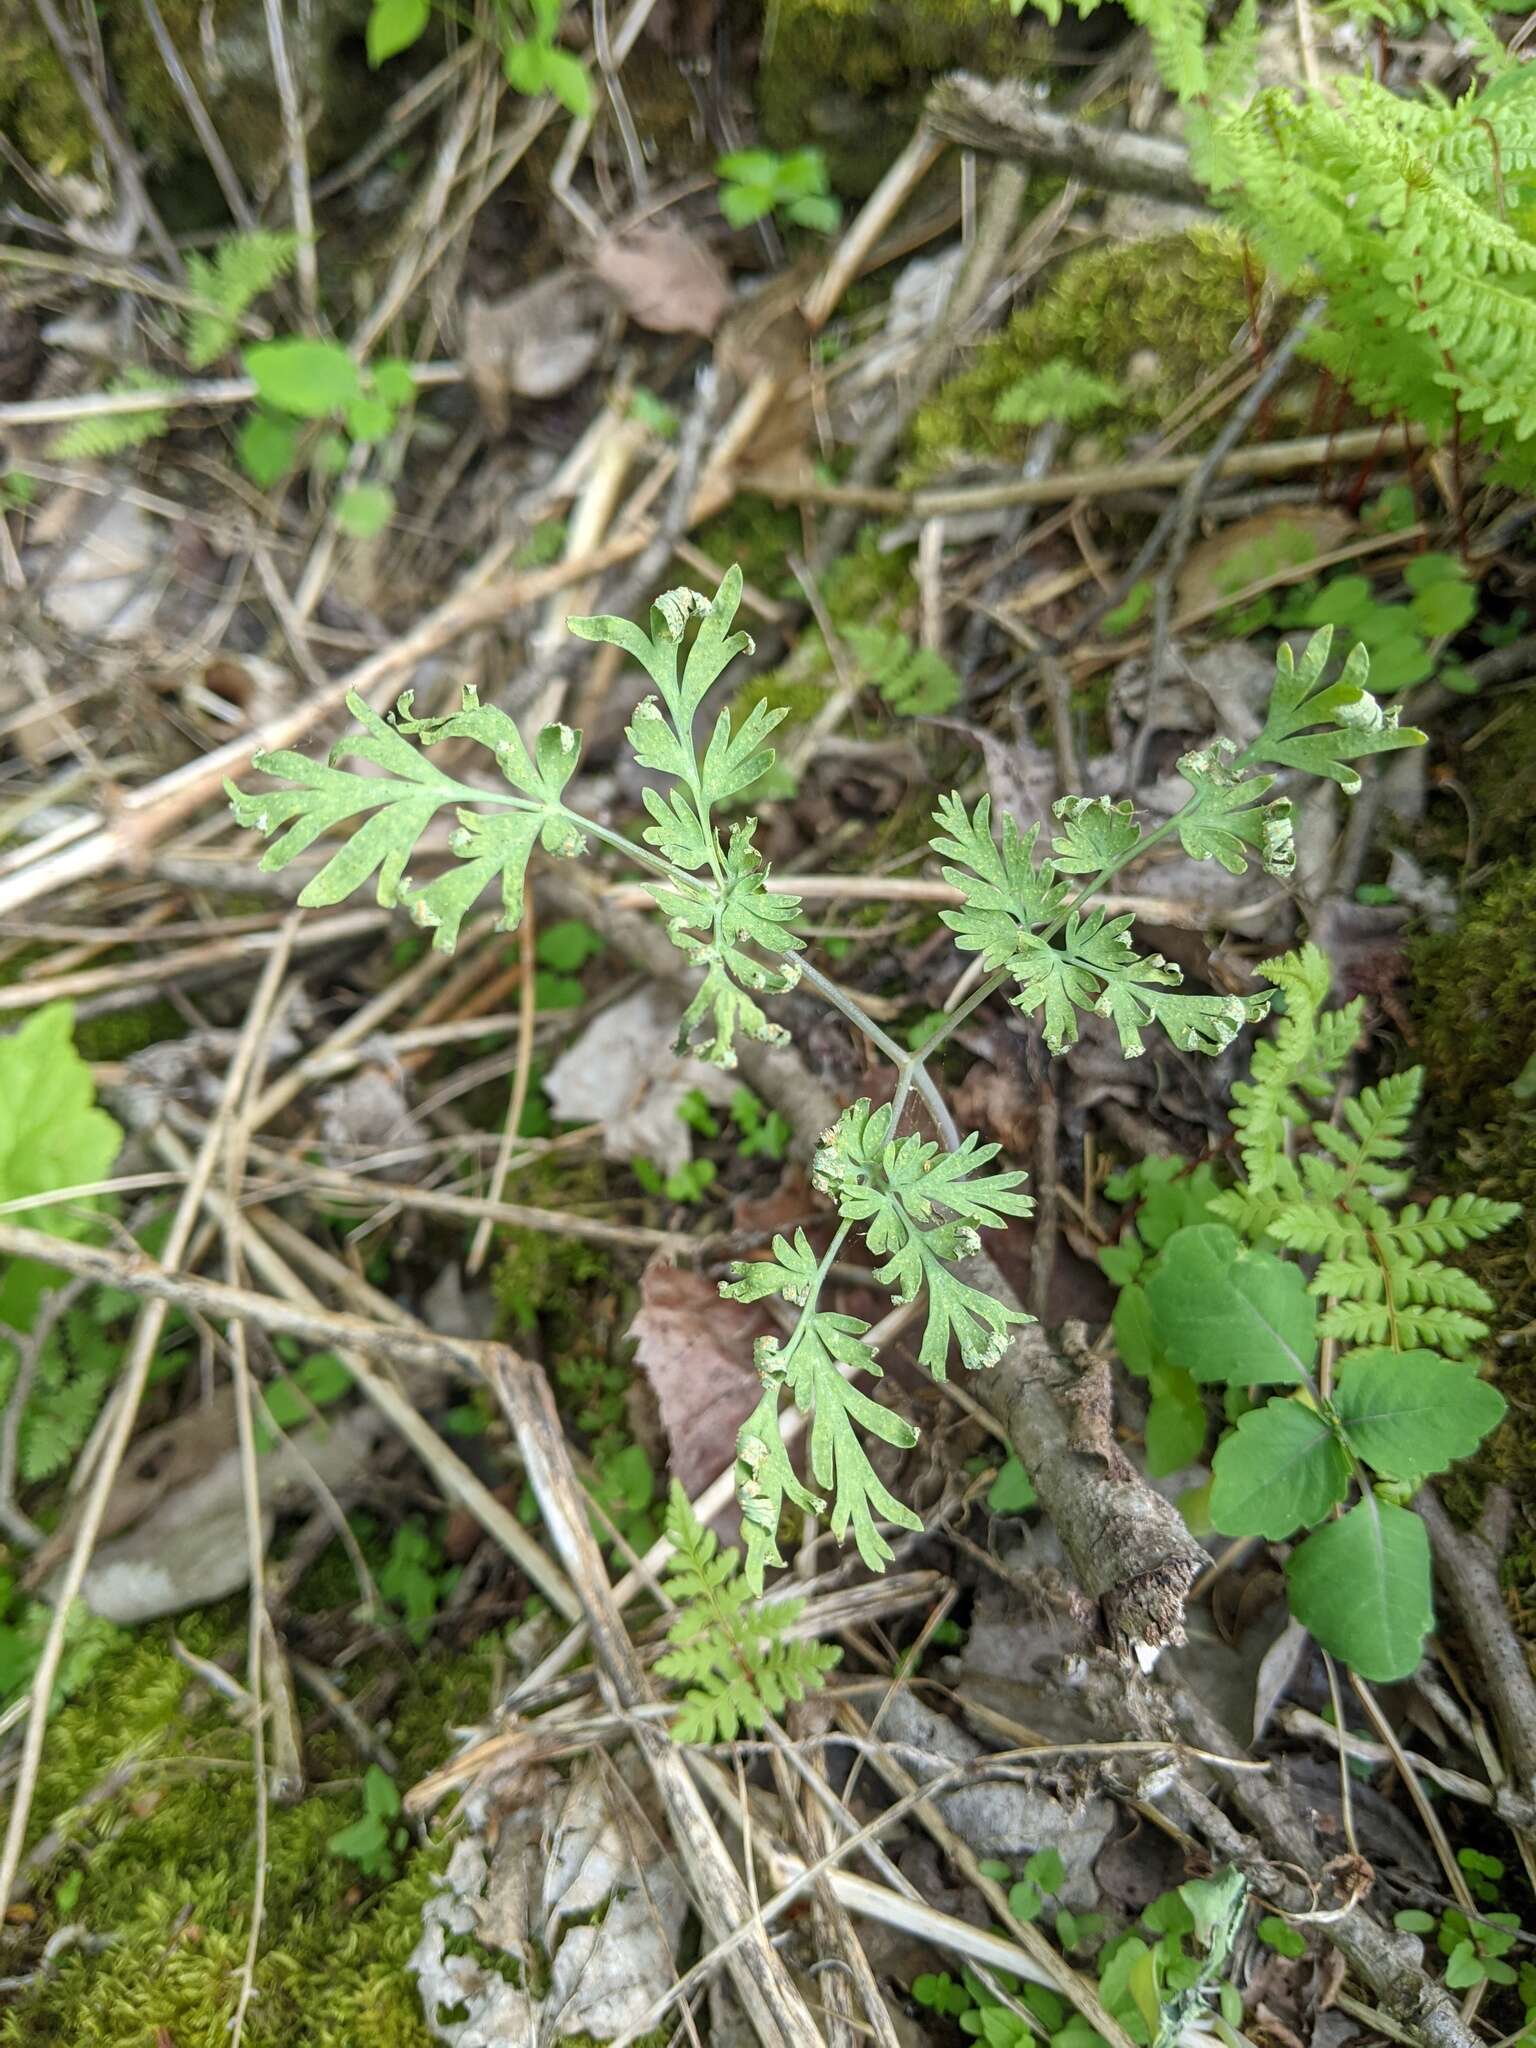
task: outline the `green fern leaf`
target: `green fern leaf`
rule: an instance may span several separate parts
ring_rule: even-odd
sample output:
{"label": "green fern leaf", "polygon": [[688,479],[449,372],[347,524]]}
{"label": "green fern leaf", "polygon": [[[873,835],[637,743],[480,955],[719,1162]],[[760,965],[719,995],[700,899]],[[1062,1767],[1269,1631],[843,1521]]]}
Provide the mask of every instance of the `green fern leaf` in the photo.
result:
{"label": "green fern leaf", "polygon": [[733,1740],[743,1728],[762,1728],[768,1717],[820,1687],[841,1656],[841,1649],[806,1638],[789,1638],[805,1604],[796,1599],[753,1605],[748,1578],[737,1571],[737,1551],[719,1551],[715,1536],[699,1524],[682,1486],[673,1481],[664,1527],[675,1549],[667,1571],[667,1590],[679,1606],[668,1631],[668,1649],[656,1662],[657,1673],[688,1689],[671,1728],[680,1744]]}
{"label": "green fern leaf", "polygon": [[288,233],[255,232],[231,237],[218,246],[211,259],[193,251],[186,259],[189,290],[208,304],[188,316],[185,339],[186,360],[192,369],[203,369],[233,348],[241,317],[254,300],[290,273],[297,256],[298,237]]}
{"label": "green fern leaf", "polygon": [[[87,417],[63,429],[49,441],[49,455],[65,459],[103,458],[130,450],[162,437],[170,428],[169,412],[158,407],[138,412]],[[167,388],[164,381],[141,369],[131,368],[105,386],[107,395],[161,391]]]}

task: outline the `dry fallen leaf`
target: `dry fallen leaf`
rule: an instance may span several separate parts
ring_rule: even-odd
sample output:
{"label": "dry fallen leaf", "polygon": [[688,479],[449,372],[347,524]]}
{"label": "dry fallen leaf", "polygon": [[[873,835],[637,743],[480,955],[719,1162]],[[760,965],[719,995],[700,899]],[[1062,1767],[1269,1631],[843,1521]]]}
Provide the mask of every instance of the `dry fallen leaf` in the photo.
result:
{"label": "dry fallen leaf", "polygon": [[677,225],[642,224],[623,231],[603,235],[590,256],[594,273],[615,293],[632,319],[652,332],[712,335],[732,303],[731,283],[723,266],[704,240]]}
{"label": "dry fallen leaf", "polygon": [[760,1310],[722,1298],[713,1283],[699,1273],[653,1260],[641,1278],[641,1303],[629,1330],[637,1344],[636,1361],[654,1388],[671,1448],[671,1472],[693,1496],[734,1461],[738,1429],[760,1398],[761,1386],[752,1362],[754,1339],[772,1327]]}
{"label": "dry fallen leaf", "polygon": [[423,1934],[409,1960],[432,2034],[451,2048],[528,2048],[577,2035],[605,2042],[635,2029],[676,1975],[676,1954],[688,1906],[682,1880],[640,1801],[615,1767],[589,1757],[577,1764],[567,1784],[536,1772],[525,1788],[534,1795],[512,1811],[491,1809],[492,1826],[460,1838],[440,1886],[423,1907]]}
{"label": "dry fallen leaf", "polygon": [[501,429],[509,422],[511,397],[546,400],[574,387],[594,364],[600,351],[609,308],[608,296],[595,280],[577,271],[563,271],[493,301],[469,296],[465,304],[462,354],[465,369],[492,426]]}
{"label": "dry fallen leaf", "polygon": [[563,1121],[602,1123],[604,1156],[620,1161],[645,1156],[669,1174],[685,1164],[691,1156],[691,1133],[676,1111],[686,1096],[698,1090],[714,1105],[728,1102],[737,1084],[733,1077],[699,1059],[676,1054],[677,1005],[668,993],[648,987],[599,1013],[550,1069],[543,1083],[555,1115]]}
{"label": "dry fallen leaf", "polygon": [[1176,597],[1180,612],[1213,605],[1247,583],[1289,566],[1299,567],[1346,544],[1357,530],[1354,520],[1338,508],[1320,505],[1275,507],[1235,523],[1191,548],[1178,581]]}

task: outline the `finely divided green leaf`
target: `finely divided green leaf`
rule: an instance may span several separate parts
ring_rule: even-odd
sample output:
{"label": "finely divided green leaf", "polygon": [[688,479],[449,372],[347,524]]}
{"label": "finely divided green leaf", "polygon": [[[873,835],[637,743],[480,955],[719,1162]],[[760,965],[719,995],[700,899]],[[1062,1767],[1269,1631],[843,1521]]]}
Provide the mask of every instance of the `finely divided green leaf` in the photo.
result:
{"label": "finely divided green leaf", "polygon": [[1396,710],[1385,710],[1364,686],[1369,675],[1369,657],[1363,645],[1354,647],[1338,680],[1328,685],[1323,680],[1331,649],[1333,627],[1325,626],[1312,637],[1298,667],[1288,644],[1282,641],[1277,656],[1276,679],[1263,732],[1237,758],[1235,766],[1270,765],[1291,767],[1334,780],[1351,796],[1359,790],[1362,780],[1351,762],[1377,753],[1425,744],[1425,734],[1412,727],[1399,727]]}

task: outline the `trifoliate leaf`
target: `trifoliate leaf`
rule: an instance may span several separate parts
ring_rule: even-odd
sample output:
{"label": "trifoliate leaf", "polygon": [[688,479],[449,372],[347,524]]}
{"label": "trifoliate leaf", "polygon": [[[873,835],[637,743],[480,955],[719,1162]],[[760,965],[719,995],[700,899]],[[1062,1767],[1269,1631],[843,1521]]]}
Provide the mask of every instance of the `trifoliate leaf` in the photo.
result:
{"label": "trifoliate leaf", "polygon": [[1416,1480],[1443,1470],[1470,1453],[1503,1418],[1507,1406],[1501,1394],[1470,1367],[1419,1349],[1399,1354],[1384,1350],[1365,1350],[1349,1356],[1339,1368],[1334,1405],[1352,1450],[1379,1473],[1401,1480]]}
{"label": "trifoliate leaf", "polygon": [[1292,1611],[1320,1644],[1368,1681],[1386,1683],[1409,1677],[1418,1665],[1424,1636],[1434,1623],[1428,1539],[1423,1522],[1409,1510],[1368,1495],[1340,1520],[1322,1524],[1293,1552],[1286,1566]]}
{"label": "trifoliate leaf", "polygon": [[1311,1368],[1316,1352],[1316,1306],[1300,1268],[1267,1252],[1247,1249],[1231,1230],[1220,1224],[1201,1224],[1180,1230],[1168,1241],[1145,1289],[1157,1338],[1169,1358],[1189,1370],[1197,1381],[1245,1386],[1302,1382]]}
{"label": "trifoliate leaf", "polygon": [[1243,1416],[1215,1453],[1210,1511],[1215,1526],[1225,1534],[1260,1536],[1276,1541],[1321,1522],[1347,1491],[1352,1467],[1328,1419],[1295,1399],[1273,1399]]}

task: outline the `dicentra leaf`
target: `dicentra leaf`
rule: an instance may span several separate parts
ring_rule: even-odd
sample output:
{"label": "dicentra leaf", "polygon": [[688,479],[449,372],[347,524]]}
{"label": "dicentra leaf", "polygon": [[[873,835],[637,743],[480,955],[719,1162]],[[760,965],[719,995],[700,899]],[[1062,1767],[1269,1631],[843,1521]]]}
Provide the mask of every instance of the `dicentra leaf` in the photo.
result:
{"label": "dicentra leaf", "polygon": [[1426,735],[1415,728],[1399,726],[1397,711],[1384,709],[1365,687],[1371,662],[1364,646],[1354,646],[1337,681],[1324,684],[1334,630],[1326,625],[1312,637],[1298,666],[1288,643],[1282,642],[1277,653],[1276,678],[1263,731],[1237,758],[1234,767],[1265,764],[1292,767],[1336,781],[1347,794],[1357,794],[1362,782],[1351,762],[1370,755],[1425,744]]}
{"label": "dicentra leaf", "polygon": [[970,1135],[950,1154],[914,1134],[891,1143],[891,1106],[872,1107],[867,1097],[846,1110],[815,1156],[812,1179],[835,1199],[842,1218],[863,1223],[870,1250],[885,1262],[875,1274],[900,1303],[927,1289],[927,1319],[918,1357],[935,1378],[944,1379],[951,1342],[956,1343],[963,1364],[973,1369],[988,1367],[1002,1354],[1011,1328],[1031,1318],[962,1280],[951,1268],[980,1249],[979,1227],[999,1227],[1007,1217],[1030,1215],[1034,1202],[1017,1190],[1028,1176],[1016,1170],[985,1174],[978,1171],[1001,1150]]}
{"label": "dicentra leaf", "polygon": [[1294,1398],[1272,1400],[1243,1416],[1215,1453],[1210,1511],[1214,1527],[1232,1536],[1253,1535],[1277,1541],[1321,1521],[1349,1490],[1350,1462],[1329,1420]]}
{"label": "dicentra leaf", "polygon": [[1417,1667],[1425,1634],[1433,1624],[1429,1548],[1425,1526],[1416,1514],[1369,1494],[1340,1520],[1323,1523],[1293,1552],[1286,1566],[1292,1611],[1319,1643],[1369,1681],[1385,1683],[1409,1677]]}
{"label": "dicentra leaf", "polygon": [[1170,1238],[1144,1287],[1156,1337],[1170,1359],[1188,1369],[1198,1381],[1244,1386],[1303,1382],[1316,1355],[1316,1304],[1298,1267],[1263,1251],[1250,1250],[1223,1224],[1200,1224],[1181,1229]]}
{"label": "dicentra leaf", "polygon": [[1469,1366],[1420,1350],[1398,1354],[1385,1350],[1365,1350],[1347,1357],[1339,1368],[1334,1405],[1352,1450],[1378,1473],[1401,1480],[1416,1480],[1442,1470],[1471,1453],[1507,1412],[1503,1396]]}
{"label": "dicentra leaf", "polygon": [[1292,806],[1288,797],[1263,801],[1275,778],[1268,775],[1243,776],[1230,766],[1237,750],[1232,742],[1219,738],[1207,748],[1181,756],[1177,770],[1193,791],[1192,803],[1178,814],[1179,836],[1185,852],[1195,859],[1216,859],[1230,874],[1244,874],[1249,864],[1245,848],[1257,851],[1267,872],[1284,879],[1295,871],[1295,854]]}

